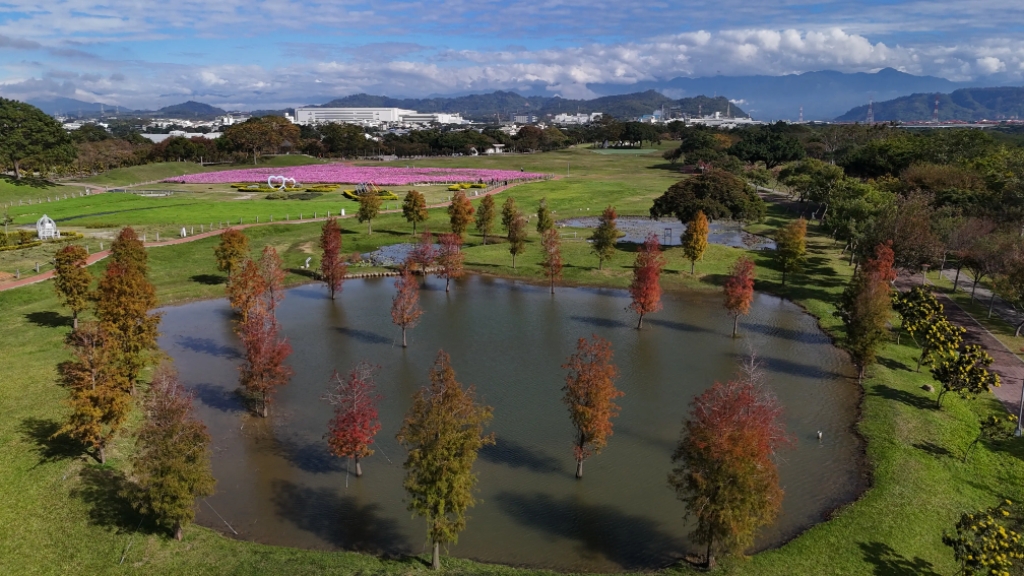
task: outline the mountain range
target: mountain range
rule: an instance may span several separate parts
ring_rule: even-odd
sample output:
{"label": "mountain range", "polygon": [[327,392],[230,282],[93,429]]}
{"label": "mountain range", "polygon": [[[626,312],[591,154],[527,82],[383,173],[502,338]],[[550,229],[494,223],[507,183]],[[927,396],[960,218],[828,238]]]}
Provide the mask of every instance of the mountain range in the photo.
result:
{"label": "mountain range", "polygon": [[[992,87],[990,88],[968,88],[957,90],[947,94],[918,93],[872,104],[875,121],[921,121],[932,120],[937,96],[939,121],[959,120],[963,121],[998,120],[1024,117],[1024,87]],[[837,118],[838,121],[866,121],[868,105],[855,107]]]}
{"label": "mountain range", "polygon": [[164,107],[154,111],[144,110],[133,110],[111,104],[99,103],[92,103],[71,98],[55,97],[51,98],[27,99],[27,103],[37,107],[47,114],[52,115],[75,116],[94,116],[101,113],[106,114],[156,116],[167,116],[179,118],[209,118],[226,114],[225,110],[200,102],[190,101],[179,104]]}
{"label": "mountain range", "polygon": [[723,114],[730,113],[736,116],[747,116],[744,111],[724,97],[711,98],[703,96],[675,100],[654,90],[644,92],[607,96],[589,100],[578,100],[540,96],[524,96],[514,92],[499,91],[486,94],[476,94],[454,97],[438,97],[421,99],[409,98],[395,98],[363,94],[352,95],[326,102],[322,107],[394,107],[410,109],[426,113],[434,112],[459,113],[467,118],[481,120],[509,119],[516,114],[541,116],[545,114],[602,112],[618,118],[634,118],[649,114],[662,107],[667,111],[672,110],[689,115],[710,114],[717,111]]}

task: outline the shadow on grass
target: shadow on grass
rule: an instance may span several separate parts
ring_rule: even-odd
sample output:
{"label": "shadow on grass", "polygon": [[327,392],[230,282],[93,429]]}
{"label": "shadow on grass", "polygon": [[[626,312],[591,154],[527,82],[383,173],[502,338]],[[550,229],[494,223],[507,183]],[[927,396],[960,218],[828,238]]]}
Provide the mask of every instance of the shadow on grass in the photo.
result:
{"label": "shadow on grass", "polygon": [[919,557],[911,559],[897,553],[888,545],[878,542],[858,543],[866,561],[874,565],[874,574],[878,576],[939,576],[931,563]]}
{"label": "shadow on grass", "polygon": [[953,453],[945,447],[936,444],[932,442],[919,442],[914,444],[912,446],[937,458],[950,458],[954,457]]}
{"label": "shadow on grass", "polygon": [[[385,555],[391,557],[403,557],[410,552],[411,546],[393,519],[381,517],[378,504],[362,504],[354,496],[340,496],[336,487],[316,488],[304,486],[285,480],[277,480],[272,485],[272,500],[277,516],[289,521],[304,531],[310,532],[335,546],[346,549]],[[350,478],[350,482],[367,482],[365,477],[360,479]],[[421,562],[415,558],[404,558],[410,562]]]}
{"label": "shadow on grass", "polygon": [[886,385],[880,385],[873,388],[869,394],[870,395],[887,399],[903,403],[914,408],[930,410],[935,409],[935,401],[930,398],[926,397],[910,392],[890,387]]}
{"label": "shadow on grass", "polygon": [[190,277],[190,281],[206,285],[217,285],[226,283],[227,277],[215,274],[198,274]]}
{"label": "shadow on grass", "polygon": [[61,185],[41,178],[23,175],[21,179],[18,179],[13,176],[5,175],[0,175],[0,180],[4,181],[6,184],[14,186],[22,186],[36,188],[44,188],[42,189],[59,187]]}
{"label": "shadow on grass", "polygon": [[79,498],[89,506],[89,522],[95,525],[113,529],[120,533],[129,533],[140,529],[145,532],[150,532],[153,527],[151,522],[145,522],[143,518],[131,505],[124,494],[130,487],[129,483],[122,472],[101,465],[91,465],[83,469],[80,474],[81,485],[73,491],[73,495]]}
{"label": "shadow on grass", "polygon": [[877,362],[882,366],[891,370],[900,370],[913,371],[913,367],[897,360],[885,357],[878,357]]}
{"label": "shadow on grass", "polygon": [[65,316],[57,312],[51,311],[42,311],[29,313],[25,315],[26,320],[41,327],[55,328],[67,326],[71,326],[73,322],[73,318],[69,316]]}
{"label": "shadow on grass", "polygon": [[54,436],[61,427],[60,422],[35,418],[25,418],[21,423],[19,428],[22,436],[34,444],[34,450],[39,458],[39,464],[50,463],[85,455],[85,447],[79,442],[65,436]]}

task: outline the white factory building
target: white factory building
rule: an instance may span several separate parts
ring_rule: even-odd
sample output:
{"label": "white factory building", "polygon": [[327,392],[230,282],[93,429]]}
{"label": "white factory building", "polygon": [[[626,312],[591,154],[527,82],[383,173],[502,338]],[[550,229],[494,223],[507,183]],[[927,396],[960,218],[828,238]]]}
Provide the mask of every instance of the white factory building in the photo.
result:
{"label": "white factory building", "polygon": [[296,123],[309,125],[323,123],[345,123],[367,125],[396,124],[427,124],[431,123],[446,124],[460,124],[464,123],[460,114],[431,113],[419,113],[415,111],[397,108],[339,108],[309,107],[296,109]]}

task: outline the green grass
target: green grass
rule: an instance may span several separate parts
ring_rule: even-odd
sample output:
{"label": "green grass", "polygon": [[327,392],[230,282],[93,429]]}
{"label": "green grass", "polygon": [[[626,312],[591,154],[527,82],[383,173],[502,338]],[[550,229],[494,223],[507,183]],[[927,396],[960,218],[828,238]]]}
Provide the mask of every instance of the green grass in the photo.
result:
{"label": "green grass", "polygon": [[[161,162],[106,171],[97,175],[76,180],[85,183],[104,187],[119,186],[129,186],[145,182],[153,182],[176,176],[198,173],[253,167],[253,163],[244,163],[229,165],[202,165],[192,162]],[[303,155],[283,155],[262,158],[257,167],[283,167],[322,163],[323,160]]]}
{"label": "green grass", "polygon": [[[190,527],[182,544],[144,531],[131,538],[137,525],[114,496],[109,475],[122,468],[132,445],[126,439],[113,448],[110,467],[100,467],[47,438],[64,412],[54,366],[68,355],[60,345],[70,319],[55,301],[50,282],[0,294],[0,345],[4,368],[0,383],[0,489],[6,505],[0,507],[0,573],[21,574],[350,574],[427,572],[420,559],[387,560],[359,554],[307,551],[235,541],[200,527]],[[934,396],[920,389],[931,377],[912,370],[919,351],[906,338],[903,345],[887,344],[863,385],[862,418],[856,430],[866,439],[866,461],[872,473],[872,487],[859,499],[781,548],[757,554],[748,560],[726,560],[720,573],[749,575],[946,574],[955,571],[950,551],[941,544],[941,537],[962,511],[989,506],[1001,497],[1024,498],[1024,453],[1018,441],[982,446],[963,464],[961,454],[977,433],[978,416],[1002,410],[991,396],[970,403],[950,397],[941,410],[934,409]],[[581,177],[516,187],[511,193],[530,211],[544,195],[561,217],[615,203],[623,212],[641,214],[672,177],[640,157],[571,151],[514,158],[549,168],[569,158],[580,162]],[[812,224],[805,273],[791,276],[785,289],[767,252],[748,252],[758,264],[758,289],[790,298],[818,318],[826,332],[842,335],[832,305],[853,270]],[[212,255],[216,238],[150,250],[152,275],[162,304],[223,295],[222,276],[215,270]],[[633,252],[623,248],[600,270],[587,242],[564,240],[565,283],[622,287],[628,284]],[[505,242],[483,245],[477,235],[467,237],[466,260],[471,271],[540,281],[538,234],[531,229],[530,243],[513,271]],[[667,249],[666,289],[718,290],[725,273],[742,250],[713,245],[693,277],[678,248]],[[289,224],[248,230],[254,251],[269,243],[281,250],[286,265],[293,269],[315,252],[318,224]],[[376,220],[372,237],[354,220],[343,221],[345,251],[366,251],[378,245],[410,240],[408,225],[396,214]],[[450,573],[533,574],[538,572],[447,558]],[[768,232],[786,222],[790,216],[774,204],[757,231]],[[444,210],[431,210],[431,228],[447,230]],[[291,284],[309,280],[297,270],[286,279]],[[131,539],[132,545],[122,566],[117,564]],[[678,566],[663,573],[690,573]]]}

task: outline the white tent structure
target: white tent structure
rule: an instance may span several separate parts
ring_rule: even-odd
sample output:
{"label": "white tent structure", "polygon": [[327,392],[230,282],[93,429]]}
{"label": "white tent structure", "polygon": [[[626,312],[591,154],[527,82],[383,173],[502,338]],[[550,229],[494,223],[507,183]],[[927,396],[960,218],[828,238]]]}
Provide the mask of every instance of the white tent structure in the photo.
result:
{"label": "white tent structure", "polygon": [[60,238],[60,234],[54,221],[45,214],[36,222],[36,227],[38,238],[41,240]]}

